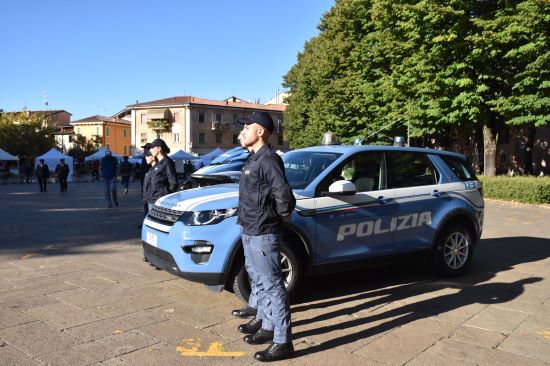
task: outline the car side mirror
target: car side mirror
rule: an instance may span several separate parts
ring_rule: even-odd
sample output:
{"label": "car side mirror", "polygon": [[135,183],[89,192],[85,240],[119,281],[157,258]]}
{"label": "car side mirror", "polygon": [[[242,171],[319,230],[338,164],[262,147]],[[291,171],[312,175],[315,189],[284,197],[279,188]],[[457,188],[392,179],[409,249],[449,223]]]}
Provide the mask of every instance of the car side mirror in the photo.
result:
{"label": "car side mirror", "polygon": [[355,184],[353,182],[345,180],[340,180],[333,183],[329,186],[329,194],[340,195],[353,195],[357,192],[357,188]]}

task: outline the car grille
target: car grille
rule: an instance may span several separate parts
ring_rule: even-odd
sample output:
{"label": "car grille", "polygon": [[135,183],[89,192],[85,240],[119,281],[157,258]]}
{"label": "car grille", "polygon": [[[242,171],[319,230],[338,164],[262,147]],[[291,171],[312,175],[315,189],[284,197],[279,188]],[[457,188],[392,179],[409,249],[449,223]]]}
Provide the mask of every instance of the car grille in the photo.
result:
{"label": "car grille", "polygon": [[156,222],[166,225],[171,226],[182,216],[183,212],[169,209],[154,205],[152,209],[148,212],[148,218]]}
{"label": "car grille", "polygon": [[143,242],[143,249],[146,257],[154,257],[170,265],[170,267],[174,267],[178,268],[178,267],[172,255],[168,252],[148,244]]}

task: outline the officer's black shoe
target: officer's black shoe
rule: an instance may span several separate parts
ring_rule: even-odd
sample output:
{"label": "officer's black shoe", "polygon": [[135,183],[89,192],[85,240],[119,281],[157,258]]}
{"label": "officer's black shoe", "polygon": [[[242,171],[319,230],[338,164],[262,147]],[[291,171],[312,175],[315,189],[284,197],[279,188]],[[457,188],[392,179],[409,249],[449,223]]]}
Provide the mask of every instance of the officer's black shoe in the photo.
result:
{"label": "officer's black shoe", "polygon": [[268,331],[261,328],[255,333],[250,335],[245,336],[243,339],[246,343],[251,344],[262,344],[269,343],[273,341],[274,333],[273,331]]}
{"label": "officer's black shoe", "polygon": [[243,324],[239,325],[238,329],[241,333],[248,334],[253,334],[257,332],[257,331],[261,329],[262,321],[263,320],[255,318],[246,324]]}
{"label": "officer's black shoe", "polygon": [[262,351],[256,352],[254,356],[256,360],[263,362],[268,362],[286,359],[292,357],[294,350],[292,343],[288,342],[289,343],[272,343],[266,350]]}
{"label": "officer's black shoe", "polygon": [[241,309],[235,310],[232,311],[232,315],[239,318],[246,318],[256,316],[258,310],[249,306],[245,306],[247,307]]}

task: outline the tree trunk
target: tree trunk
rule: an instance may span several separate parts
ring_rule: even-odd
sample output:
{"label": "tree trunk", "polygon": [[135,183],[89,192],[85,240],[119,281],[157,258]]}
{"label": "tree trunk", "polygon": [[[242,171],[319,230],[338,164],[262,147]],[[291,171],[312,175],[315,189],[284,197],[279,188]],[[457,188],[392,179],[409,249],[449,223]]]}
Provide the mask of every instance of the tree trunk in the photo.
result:
{"label": "tree trunk", "polygon": [[533,151],[536,135],[536,126],[529,126],[526,130],[526,139],[524,155],[524,169],[525,173],[530,175],[534,174],[533,163]]}
{"label": "tree trunk", "polygon": [[487,124],[483,126],[484,155],[484,174],[488,176],[496,176],[496,159],[497,143],[494,128]]}

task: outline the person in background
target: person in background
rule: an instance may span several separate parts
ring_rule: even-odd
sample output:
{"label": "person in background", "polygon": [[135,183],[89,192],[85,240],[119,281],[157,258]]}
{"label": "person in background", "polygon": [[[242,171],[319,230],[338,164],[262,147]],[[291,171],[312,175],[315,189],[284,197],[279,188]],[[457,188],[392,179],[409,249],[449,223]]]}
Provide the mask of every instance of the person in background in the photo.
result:
{"label": "person in background", "polygon": [[55,171],[57,177],[59,181],[60,187],[60,193],[67,192],[68,185],[67,180],[69,173],[69,168],[67,164],[65,164],[65,159],[61,158],[63,159],[60,159],[60,163],[56,166]]}
{"label": "person in background", "polygon": [[105,197],[108,203],[108,208],[112,208],[112,204],[114,201],[115,206],[118,206],[117,194],[116,179],[117,167],[118,163],[116,158],[113,157],[111,152],[107,150],[104,157],[101,160],[101,171],[104,181],[104,191]]}
{"label": "person in background", "polygon": [[39,165],[37,165],[36,170],[36,177],[37,177],[40,189],[40,192],[47,192],[47,180],[49,177],[50,172],[49,169],[48,165],[44,163],[44,159],[40,159],[39,161]]}
{"label": "person in background", "polygon": [[142,161],[140,167],[140,177],[141,191],[143,195],[143,189],[144,179],[146,174],[150,168],[151,167],[146,161],[145,154],[149,151],[151,147],[151,143],[147,143],[144,145],[140,147],[143,149],[143,154]]}
{"label": "person in background", "polygon": [[[144,217],[146,217],[149,211],[149,206],[148,197],[152,195],[153,187],[151,177],[153,174],[153,170],[149,169],[145,175],[143,183],[143,191],[144,213]],[[149,168],[153,168],[158,162],[156,158],[153,156],[149,150],[144,154],[144,158],[147,165],[149,165]]]}
{"label": "person in background", "polygon": [[121,162],[119,170],[119,174],[121,177],[121,181],[124,188],[124,194],[126,195],[128,191],[129,183],[132,171],[132,166],[128,160],[128,156],[124,156],[123,159],[122,164]]}
{"label": "person in background", "polygon": [[93,182],[95,178],[96,181],[99,181],[99,171],[100,161],[98,160],[93,160],[92,165],[92,180]]}
{"label": "person in background", "polygon": [[32,167],[33,166],[29,163],[30,164],[25,165],[24,171],[25,175],[25,182],[28,183],[26,184],[31,183]]}

